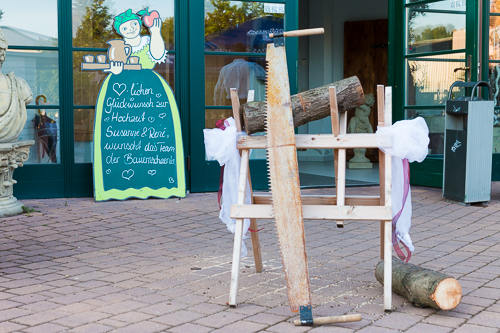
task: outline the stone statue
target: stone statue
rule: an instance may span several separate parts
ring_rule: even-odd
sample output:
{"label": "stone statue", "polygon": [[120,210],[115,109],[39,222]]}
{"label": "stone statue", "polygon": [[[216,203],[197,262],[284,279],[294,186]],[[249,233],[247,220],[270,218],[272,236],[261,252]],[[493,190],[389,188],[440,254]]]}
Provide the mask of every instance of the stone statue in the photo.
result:
{"label": "stone statue", "polygon": [[5,75],[1,71],[4,62],[6,57],[6,52],[8,44],[5,36],[0,28],[0,139],[0,143],[16,141],[19,136],[26,122],[27,118],[26,105],[32,101],[33,94],[30,88],[24,79],[17,77],[11,72]]}
{"label": "stone statue", "polygon": [[[365,95],[365,104],[360,106],[355,109],[355,116],[351,118],[347,130],[348,133],[373,133],[373,129],[371,123],[370,125],[369,117],[372,107],[375,101],[373,94],[369,94]],[[354,153],[354,157],[349,160],[348,165],[349,168],[372,168],[372,164],[371,164],[369,159],[365,157],[366,150],[364,147],[359,149],[353,149]]]}
{"label": "stone statue", "polygon": [[29,104],[32,100],[32,92],[25,80],[17,77],[11,72],[5,75],[1,72],[1,68],[5,61],[8,44],[6,38],[1,29],[0,30],[0,217],[15,215],[23,212],[22,205],[13,195],[13,185],[17,183],[12,177],[15,169],[22,166],[29,156],[29,149],[34,144],[34,140],[20,141],[17,140],[27,120],[26,104]]}

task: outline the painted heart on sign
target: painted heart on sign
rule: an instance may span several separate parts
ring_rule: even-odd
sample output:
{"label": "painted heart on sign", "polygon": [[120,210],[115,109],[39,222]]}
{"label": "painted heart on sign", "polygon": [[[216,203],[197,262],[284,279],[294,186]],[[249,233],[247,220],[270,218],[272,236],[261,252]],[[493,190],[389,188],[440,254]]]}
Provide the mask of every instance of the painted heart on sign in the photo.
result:
{"label": "painted heart on sign", "polygon": [[155,118],[151,116],[152,117],[148,117],[148,121],[151,123],[153,123],[155,120]]}
{"label": "painted heart on sign", "polygon": [[149,170],[148,173],[149,175],[154,176],[156,174],[156,170]]}
{"label": "painted heart on sign", "polygon": [[128,170],[124,170],[122,173],[122,177],[125,179],[130,180],[134,175],[134,170],[130,169]]}
{"label": "painted heart on sign", "polygon": [[109,122],[110,118],[108,117],[104,119],[104,122]]}
{"label": "painted heart on sign", "polygon": [[161,93],[159,93],[157,94],[156,95],[157,98],[161,97]]}
{"label": "painted heart on sign", "polygon": [[111,169],[107,169],[106,172],[106,174],[110,174],[111,173]]}
{"label": "painted heart on sign", "polygon": [[118,95],[119,96],[125,92],[126,88],[126,84],[124,83],[116,83],[113,85],[113,89]]}
{"label": "painted heart on sign", "polygon": [[159,118],[163,119],[164,118],[166,117],[166,113],[161,113],[160,115],[159,113]]}

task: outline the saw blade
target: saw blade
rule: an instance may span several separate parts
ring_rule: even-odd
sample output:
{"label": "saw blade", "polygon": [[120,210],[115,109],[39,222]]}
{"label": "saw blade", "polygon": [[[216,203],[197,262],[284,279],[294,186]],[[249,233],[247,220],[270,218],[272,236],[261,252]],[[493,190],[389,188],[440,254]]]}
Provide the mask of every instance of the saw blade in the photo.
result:
{"label": "saw blade", "polygon": [[272,203],[278,236],[288,288],[288,298],[292,312],[298,312],[300,307],[311,304],[304,229],[296,148],[292,109],[286,59],[285,48],[269,43],[267,47],[266,61],[268,65],[267,76],[267,117],[266,121],[268,170],[270,178]]}

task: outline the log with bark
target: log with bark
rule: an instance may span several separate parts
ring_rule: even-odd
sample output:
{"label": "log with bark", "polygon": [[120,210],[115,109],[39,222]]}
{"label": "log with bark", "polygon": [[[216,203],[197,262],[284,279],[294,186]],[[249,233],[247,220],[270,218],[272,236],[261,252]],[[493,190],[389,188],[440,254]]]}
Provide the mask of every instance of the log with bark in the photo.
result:
{"label": "log with bark", "polygon": [[[294,125],[296,127],[303,125],[311,121],[321,119],[330,116],[329,86],[336,86],[338,108],[339,112],[345,112],[365,103],[363,90],[359,80],[356,76],[354,76],[317,88],[310,90],[291,96]],[[243,115],[245,131],[249,134],[265,131],[266,109],[266,101],[246,103],[242,105],[240,111]]]}
{"label": "log with bark", "polygon": [[[431,307],[443,310],[452,310],[459,304],[462,296],[461,286],[457,280],[450,276],[401,261],[398,258],[392,257],[392,290],[396,293],[408,299],[414,305],[418,307]],[[375,275],[377,280],[383,285],[384,275],[384,263],[382,259],[377,265]]]}

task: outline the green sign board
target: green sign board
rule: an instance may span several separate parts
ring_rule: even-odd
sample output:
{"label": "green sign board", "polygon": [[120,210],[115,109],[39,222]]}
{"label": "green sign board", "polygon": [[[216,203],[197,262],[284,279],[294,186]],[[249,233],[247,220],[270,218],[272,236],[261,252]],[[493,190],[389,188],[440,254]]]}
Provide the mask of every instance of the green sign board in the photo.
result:
{"label": "green sign board", "polygon": [[[103,82],[97,101],[94,128],[94,188],[96,201],[114,199],[123,200],[131,197],[142,198],[154,197],[167,198],[171,196],[185,197],[184,157],[179,113],[172,90],[164,78],[152,69],[156,63],[169,61],[161,38],[154,38],[156,44],[152,42],[153,38],[139,35],[141,22],[138,15],[133,14],[130,10],[121,14],[115,18],[115,28],[125,38],[121,40],[111,40],[107,63],[104,55],[99,57],[97,64],[88,56],[84,56],[83,70],[103,70],[110,73]],[[151,22],[150,32],[152,37],[157,34],[161,37],[159,28],[161,24],[160,17]]]}

